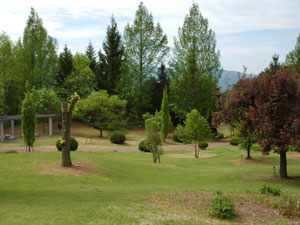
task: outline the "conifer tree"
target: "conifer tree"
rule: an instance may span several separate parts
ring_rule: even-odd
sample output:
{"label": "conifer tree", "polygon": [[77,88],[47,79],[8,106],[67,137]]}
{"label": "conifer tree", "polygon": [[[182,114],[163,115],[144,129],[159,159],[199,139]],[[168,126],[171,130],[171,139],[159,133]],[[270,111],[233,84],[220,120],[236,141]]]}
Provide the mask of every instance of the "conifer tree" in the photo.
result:
{"label": "conifer tree", "polygon": [[162,140],[165,142],[167,136],[169,131],[169,129],[171,125],[171,118],[169,112],[169,106],[168,97],[167,88],[166,86],[163,92],[163,96],[161,108],[161,117],[162,115],[161,122],[161,129],[160,129]]}
{"label": "conifer tree", "polygon": [[96,53],[91,41],[90,41],[87,47],[86,52],[85,52],[87,57],[90,61],[90,65],[89,66],[93,73],[96,74],[97,70],[96,72],[97,66]]}
{"label": "conifer tree", "polygon": [[35,108],[33,103],[32,96],[31,92],[29,90],[29,86],[28,82],[26,83],[27,93],[25,94],[25,98],[22,103],[22,108],[21,123],[23,135],[23,139],[26,145],[26,152],[29,147],[28,151],[30,152],[32,148],[33,151],[33,145],[35,141],[35,127],[36,123],[35,112]]}
{"label": "conifer tree", "polygon": [[171,87],[171,92],[172,102],[174,106],[173,109],[179,119],[184,119],[187,113],[196,108],[204,117],[208,118],[211,114],[215,107],[214,91],[217,86],[218,79],[222,72],[219,59],[219,53],[216,49],[215,33],[208,27],[208,20],[201,15],[198,4],[193,3],[188,15],[186,17],[184,21],[183,27],[178,29],[178,39],[175,39],[172,59],[170,63],[172,80]]}
{"label": "conifer tree", "polygon": [[160,63],[163,62],[169,50],[167,38],[162,29],[159,23],[154,24],[152,14],[147,9],[143,3],[140,3],[136,12],[135,19],[132,25],[126,25],[124,33],[124,38],[125,54],[127,58],[128,70],[129,85],[134,84],[132,95],[133,95],[134,102],[132,111],[141,119],[144,112],[145,114],[145,110],[151,102],[148,101],[152,98],[145,96],[144,87],[145,83],[150,77],[155,75],[156,70]]}
{"label": "conifer tree", "polygon": [[113,16],[111,19],[111,24],[107,27],[106,38],[103,44],[103,54],[101,50],[98,52],[99,60],[98,71],[96,72],[96,76],[98,85],[98,89],[106,89],[109,94],[116,94],[116,90],[117,84],[120,81],[121,67],[123,59],[124,49],[120,34],[118,30],[117,24]]}
{"label": "conifer tree", "polygon": [[73,56],[70,49],[69,50],[66,44],[63,51],[59,56],[59,70],[57,74],[56,75],[56,84],[58,91],[57,89],[58,94],[62,99],[66,100],[66,99],[68,95],[67,93],[66,80],[67,77],[70,76],[74,69],[73,64]]}

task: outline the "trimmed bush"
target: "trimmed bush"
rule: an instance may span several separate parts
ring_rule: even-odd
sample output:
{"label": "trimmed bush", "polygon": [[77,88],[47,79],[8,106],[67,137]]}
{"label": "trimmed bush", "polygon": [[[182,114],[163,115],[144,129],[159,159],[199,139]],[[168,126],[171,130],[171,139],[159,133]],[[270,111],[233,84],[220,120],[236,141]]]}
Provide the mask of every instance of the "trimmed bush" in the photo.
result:
{"label": "trimmed bush", "polygon": [[150,145],[149,141],[146,139],[140,142],[138,147],[140,151],[147,152],[151,152]]}
{"label": "trimmed bush", "polygon": [[[70,151],[76,151],[78,148],[78,143],[76,139],[71,137],[70,140]],[[56,145],[58,151],[62,151],[62,143],[61,145],[60,140],[57,140]]]}
{"label": "trimmed bush", "polygon": [[125,142],[126,138],[125,134],[123,132],[119,131],[113,131],[110,135],[110,140],[112,143],[119,144],[123,144]]}
{"label": "trimmed bush", "polygon": [[222,219],[232,219],[234,216],[234,207],[233,199],[229,196],[225,196],[221,194],[216,195],[211,201],[211,205],[210,214],[214,217],[216,217]]}
{"label": "trimmed bush", "polygon": [[268,194],[276,196],[280,196],[281,192],[282,191],[278,188],[268,186],[264,185],[262,186],[264,187],[260,188],[260,193],[263,194]]}
{"label": "trimmed bush", "polygon": [[208,147],[208,143],[206,142],[199,142],[198,145],[199,148],[203,150],[204,150]]}
{"label": "trimmed bush", "polygon": [[232,137],[229,141],[230,144],[236,146],[240,144],[240,139],[237,137]]}
{"label": "trimmed bush", "polygon": [[177,130],[175,130],[172,136],[173,141],[182,143],[183,141],[179,139],[179,135]]}
{"label": "trimmed bush", "polygon": [[224,139],[224,134],[222,133],[218,133],[216,136],[217,139]]}

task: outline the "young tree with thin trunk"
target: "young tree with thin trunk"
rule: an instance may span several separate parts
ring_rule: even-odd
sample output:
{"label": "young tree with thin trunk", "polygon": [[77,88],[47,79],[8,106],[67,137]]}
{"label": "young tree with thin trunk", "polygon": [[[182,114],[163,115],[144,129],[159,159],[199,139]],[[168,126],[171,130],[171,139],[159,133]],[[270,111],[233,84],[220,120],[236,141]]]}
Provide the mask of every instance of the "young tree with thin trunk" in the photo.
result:
{"label": "young tree with thin trunk", "polygon": [[208,138],[210,137],[210,129],[209,125],[207,121],[198,111],[198,110],[195,109],[188,113],[186,117],[185,126],[183,127],[179,127],[180,129],[179,128],[180,137],[186,142],[192,142],[195,148],[195,158],[199,158],[199,150],[198,146],[199,142],[204,141]]}
{"label": "young tree with thin trunk", "polygon": [[164,143],[166,140],[167,134],[168,136],[169,129],[171,125],[171,118],[169,112],[169,104],[168,97],[167,88],[166,86],[163,92],[163,96],[161,108],[161,136]]}
{"label": "young tree with thin trunk", "polygon": [[27,151],[31,152],[31,148],[33,151],[33,145],[35,141],[35,130],[36,122],[35,113],[35,109],[34,104],[32,100],[32,95],[30,91],[29,90],[29,86],[27,81],[27,93],[25,94],[25,98],[22,103],[21,123],[23,135],[23,139],[26,145],[26,153]]}
{"label": "young tree with thin trunk", "polygon": [[71,167],[72,165],[70,151],[70,140],[71,126],[72,116],[76,110],[75,106],[77,101],[79,100],[79,96],[75,92],[73,96],[72,94],[70,101],[68,102],[70,103],[64,102],[61,103],[62,113],[62,127],[63,133],[61,141],[62,147],[62,166],[65,167]]}
{"label": "young tree with thin trunk", "polygon": [[157,164],[157,160],[160,164],[160,155],[162,154],[161,143],[160,130],[160,126],[158,121],[156,121],[154,117],[151,117],[147,119],[146,118],[145,123],[147,138],[148,142],[149,140],[149,145],[153,158],[153,162]]}

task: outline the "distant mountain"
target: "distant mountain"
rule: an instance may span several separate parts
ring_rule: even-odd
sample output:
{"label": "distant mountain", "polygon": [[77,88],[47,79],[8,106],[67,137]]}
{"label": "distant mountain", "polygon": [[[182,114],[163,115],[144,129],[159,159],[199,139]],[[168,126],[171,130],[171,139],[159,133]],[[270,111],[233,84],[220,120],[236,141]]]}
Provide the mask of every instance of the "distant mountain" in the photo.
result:
{"label": "distant mountain", "polygon": [[[222,74],[220,79],[219,80],[219,87],[224,91],[228,88],[229,88],[234,84],[236,84],[242,75],[242,72],[234,71],[230,71],[224,70]],[[254,75],[246,74],[246,78]]]}

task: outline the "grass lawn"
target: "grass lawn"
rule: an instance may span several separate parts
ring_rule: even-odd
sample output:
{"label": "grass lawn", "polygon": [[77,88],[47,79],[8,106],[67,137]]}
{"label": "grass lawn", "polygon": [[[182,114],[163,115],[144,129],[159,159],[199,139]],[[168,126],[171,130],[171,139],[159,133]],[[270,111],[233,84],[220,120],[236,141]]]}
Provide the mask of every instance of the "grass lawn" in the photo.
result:
{"label": "grass lawn", "polygon": [[[279,155],[262,156],[260,152],[252,152],[253,160],[241,159],[242,151],[237,147],[229,146],[227,147],[216,147],[205,151],[201,151],[199,159],[194,159],[192,151],[174,151],[166,152],[162,157],[162,164],[153,165],[151,154],[139,152],[72,152],[72,161],[76,166],[72,168],[60,168],[61,156],[59,152],[41,152],[8,154],[0,152],[0,224],[53,224],[57,225],[76,224],[296,224],[300,218],[286,218],[267,205],[271,199],[280,197],[271,197],[259,194],[258,190],[264,184],[279,188],[292,194],[299,195],[300,182],[298,178],[283,180],[273,176],[273,164],[278,168],[279,162]],[[220,190],[225,194],[232,195],[236,205],[236,216],[234,220],[228,221],[223,221],[209,217],[209,204],[215,190]],[[300,176],[300,153],[288,153],[288,175],[293,176]]]}

